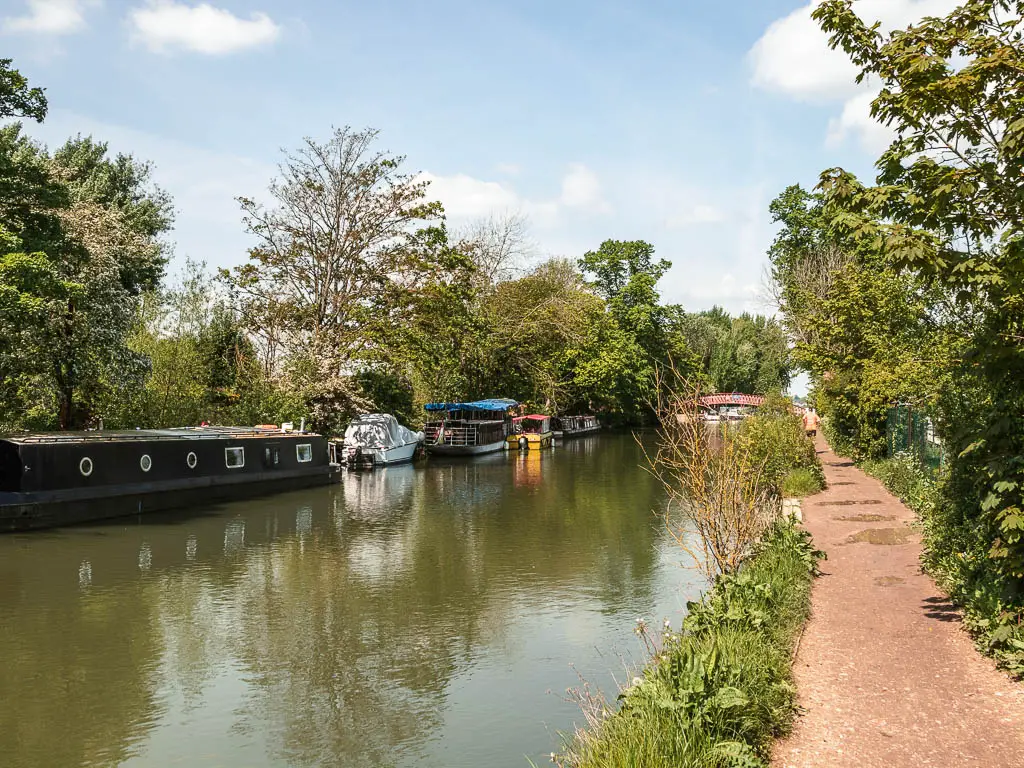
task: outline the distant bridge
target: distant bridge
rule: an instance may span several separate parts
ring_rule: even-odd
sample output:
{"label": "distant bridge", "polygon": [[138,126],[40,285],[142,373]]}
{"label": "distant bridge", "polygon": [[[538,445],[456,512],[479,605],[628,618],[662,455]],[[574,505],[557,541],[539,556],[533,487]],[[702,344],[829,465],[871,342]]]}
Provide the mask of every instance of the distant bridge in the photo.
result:
{"label": "distant bridge", "polygon": [[713,408],[726,405],[759,407],[764,404],[766,398],[762,396],[737,393],[717,393],[703,396],[699,400],[699,404],[706,407]]}

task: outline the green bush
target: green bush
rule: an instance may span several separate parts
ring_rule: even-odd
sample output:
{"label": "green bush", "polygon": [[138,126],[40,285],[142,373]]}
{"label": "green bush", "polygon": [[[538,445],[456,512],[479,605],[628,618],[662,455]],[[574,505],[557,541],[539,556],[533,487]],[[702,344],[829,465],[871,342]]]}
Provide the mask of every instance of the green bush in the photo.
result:
{"label": "green bush", "polygon": [[795,470],[803,470],[816,478],[819,489],[824,487],[824,474],[813,443],[808,437],[798,416],[787,412],[770,411],[749,417],[740,424],[738,437],[748,450],[751,463],[755,466],[763,466],[763,479],[781,495],[784,491],[783,484],[788,475]]}
{"label": "green bush", "polygon": [[738,574],[723,576],[701,602],[688,604],[688,614],[678,635],[666,630],[665,643],[653,664],[620,697],[623,706],[590,730],[577,733],[556,760],[559,765],[586,768],[633,766],[681,768],[719,766],[766,766],[773,740],[788,731],[796,710],[795,691],[791,679],[791,658],[796,637],[810,613],[810,586],[821,554],[813,549],[808,534],[788,521],[774,526],[755,553]]}
{"label": "green bush", "polygon": [[801,467],[789,471],[783,479],[781,486],[782,496],[789,498],[799,498],[812,495],[821,491],[824,486],[821,472],[816,472],[811,469]]}

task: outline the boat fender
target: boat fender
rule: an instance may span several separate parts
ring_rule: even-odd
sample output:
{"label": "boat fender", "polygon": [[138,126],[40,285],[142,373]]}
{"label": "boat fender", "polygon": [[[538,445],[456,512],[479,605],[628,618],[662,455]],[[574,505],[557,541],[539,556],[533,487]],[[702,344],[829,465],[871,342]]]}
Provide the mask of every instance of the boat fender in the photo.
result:
{"label": "boat fender", "polygon": [[529,442],[527,437],[521,436],[518,441],[519,446],[520,450],[529,450]]}

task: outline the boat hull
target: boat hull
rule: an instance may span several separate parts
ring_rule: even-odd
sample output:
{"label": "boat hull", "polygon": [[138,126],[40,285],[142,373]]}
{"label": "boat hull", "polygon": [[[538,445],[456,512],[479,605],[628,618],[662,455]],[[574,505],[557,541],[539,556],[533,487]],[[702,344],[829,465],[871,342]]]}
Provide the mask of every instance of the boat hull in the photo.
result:
{"label": "boat hull", "polygon": [[567,430],[557,431],[553,433],[555,439],[561,439],[559,440],[569,439],[595,433],[601,430],[600,424],[596,426],[572,430]]}
{"label": "boat hull", "polygon": [[471,445],[427,444],[426,449],[427,453],[435,455],[446,456],[465,456],[478,455],[496,452],[505,449],[506,445],[504,437],[502,440],[481,445]]}
{"label": "boat hull", "polygon": [[361,466],[387,466],[412,461],[419,443],[411,443],[403,446],[397,446],[387,449],[381,449],[363,448],[360,461],[349,460],[349,466],[353,468]]}
{"label": "boat hull", "polygon": [[210,476],[110,486],[21,493],[0,493],[0,532],[16,532],[87,523],[118,518],[138,517],[151,512],[206,505],[328,484],[337,476],[338,466],[329,465],[243,476]]}
{"label": "boat hull", "polygon": [[526,449],[541,449],[549,447],[552,443],[554,438],[553,432],[547,432],[543,433],[526,433],[515,435],[510,435],[507,440],[508,450],[522,450],[521,441],[525,438],[527,443]]}

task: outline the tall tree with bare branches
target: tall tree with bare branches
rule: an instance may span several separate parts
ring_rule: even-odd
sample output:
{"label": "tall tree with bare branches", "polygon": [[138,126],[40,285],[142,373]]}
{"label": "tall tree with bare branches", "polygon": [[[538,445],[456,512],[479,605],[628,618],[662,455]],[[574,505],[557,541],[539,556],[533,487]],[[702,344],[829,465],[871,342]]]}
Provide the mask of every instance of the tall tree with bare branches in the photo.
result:
{"label": "tall tree with bare branches", "polygon": [[257,240],[246,264],[224,274],[248,325],[267,347],[279,349],[306,391],[315,419],[323,425],[364,402],[352,377],[360,360],[371,357],[378,338],[374,332],[382,322],[391,322],[400,294],[421,285],[434,270],[430,249],[422,247],[422,232],[443,215],[441,204],[427,200],[427,183],[401,170],[404,158],[373,148],[379,133],[374,129],[354,130],[348,127],[337,129],[326,143],[307,138],[300,150],[287,154],[269,191],[272,202],[267,206],[249,198],[240,198],[246,230]]}

